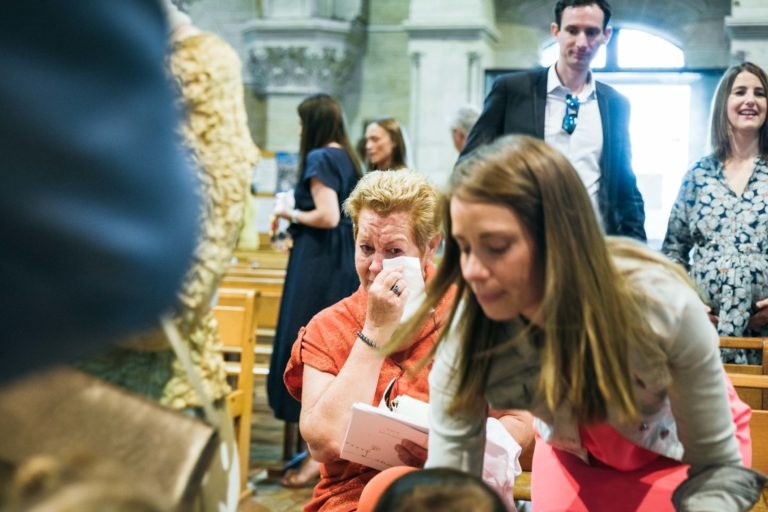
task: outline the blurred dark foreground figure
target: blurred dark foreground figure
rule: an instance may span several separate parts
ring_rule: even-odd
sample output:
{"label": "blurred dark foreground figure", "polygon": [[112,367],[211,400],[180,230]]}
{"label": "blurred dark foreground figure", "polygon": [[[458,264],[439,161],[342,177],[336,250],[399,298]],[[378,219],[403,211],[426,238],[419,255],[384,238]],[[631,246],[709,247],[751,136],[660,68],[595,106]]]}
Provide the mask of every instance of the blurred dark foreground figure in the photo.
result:
{"label": "blurred dark foreground figure", "polygon": [[0,191],[0,308],[4,316],[0,328],[0,383],[55,362],[66,362],[97,351],[118,337],[147,327],[172,303],[193,248],[197,215],[192,178],[178,144],[178,116],[163,65],[168,35],[161,6],[155,0],[95,1],[71,6],[49,0],[31,3],[16,0],[4,2],[0,24],[0,112],[0,167],[5,182]]}

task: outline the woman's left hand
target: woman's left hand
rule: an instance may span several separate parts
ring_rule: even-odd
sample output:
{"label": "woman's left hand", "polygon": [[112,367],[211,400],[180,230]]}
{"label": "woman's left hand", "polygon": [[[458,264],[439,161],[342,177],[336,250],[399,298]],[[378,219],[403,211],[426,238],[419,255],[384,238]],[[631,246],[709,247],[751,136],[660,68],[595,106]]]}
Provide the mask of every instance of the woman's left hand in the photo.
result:
{"label": "woman's left hand", "polygon": [[400,459],[405,465],[413,467],[422,468],[426,462],[428,450],[414,442],[406,439],[403,439],[399,444],[395,445],[395,449]]}
{"label": "woman's left hand", "polygon": [[764,299],[756,302],[755,307],[756,310],[751,316],[748,323],[748,327],[751,329],[758,329],[768,325],[768,303],[768,298]]}
{"label": "woman's left hand", "polygon": [[719,323],[719,318],[713,311],[711,307],[707,305],[705,305],[705,310],[707,313],[710,321],[717,329],[717,327]]}
{"label": "woman's left hand", "polygon": [[273,215],[274,215],[279,218],[283,218],[289,220],[291,219],[292,211],[292,210],[281,209],[277,209],[273,211]]}

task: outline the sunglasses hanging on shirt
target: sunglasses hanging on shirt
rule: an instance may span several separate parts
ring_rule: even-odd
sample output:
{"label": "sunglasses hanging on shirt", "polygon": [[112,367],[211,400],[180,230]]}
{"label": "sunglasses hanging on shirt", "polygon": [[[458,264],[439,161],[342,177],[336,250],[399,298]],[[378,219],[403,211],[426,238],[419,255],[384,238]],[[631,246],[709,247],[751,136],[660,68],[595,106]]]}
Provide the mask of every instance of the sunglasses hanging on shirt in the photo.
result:
{"label": "sunglasses hanging on shirt", "polygon": [[562,124],[562,129],[570,135],[573,133],[576,127],[580,103],[578,97],[568,94],[567,93],[565,100],[566,109]]}

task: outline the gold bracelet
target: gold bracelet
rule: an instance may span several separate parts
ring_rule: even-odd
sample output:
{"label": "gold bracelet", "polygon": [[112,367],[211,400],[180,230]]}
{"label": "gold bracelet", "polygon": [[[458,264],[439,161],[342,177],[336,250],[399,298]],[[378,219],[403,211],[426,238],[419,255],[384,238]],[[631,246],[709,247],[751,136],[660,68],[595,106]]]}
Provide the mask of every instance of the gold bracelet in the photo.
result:
{"label": "gold bracelet", "polygon": [[377,343],[370,338],[363,334],[361,330],[357,332],[357,337],[362,340],[365,344],[373,348],[378,350],[380,347]]}

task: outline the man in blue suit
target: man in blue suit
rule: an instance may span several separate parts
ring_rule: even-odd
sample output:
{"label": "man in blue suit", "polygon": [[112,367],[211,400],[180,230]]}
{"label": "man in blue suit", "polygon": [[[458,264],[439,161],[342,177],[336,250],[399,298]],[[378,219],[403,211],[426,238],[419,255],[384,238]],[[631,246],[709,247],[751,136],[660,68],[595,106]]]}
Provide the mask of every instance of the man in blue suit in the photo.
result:
{"label": "man in blue suit", "polygon": [[555,7],[555,21],[551,26],[551,33],[558,43],[560,52],[557,63],[549,68],[509,74],[497,79],[485,101],[483,112],[471,132],[460,157],[504,134],[525,134],[544,140],[567,156],[578,172],[589,193],[606,233],[646,240],[644,204],[631,165],[631,151],[628,127],[629,121],[629,102],[614,89],[593,79],[589,66],[599,48],[609,40],[612,29],[608,25],[611,14],[610,6],[606,0],[559,0]]}
{"label": "man in blue suit", "polygon": [[80,2],[5,0],[0,13],[0,175],[0,312],[0,383],[49,364],[74,360],[103,349],[117,337],[152,326],[161,312],[175,303],[175,296],[194,246],[198,214],[193,174],[188,168],[176,134],[179,118],[164,67],[168,33],[164,14],[157,0],[99,0]]}

